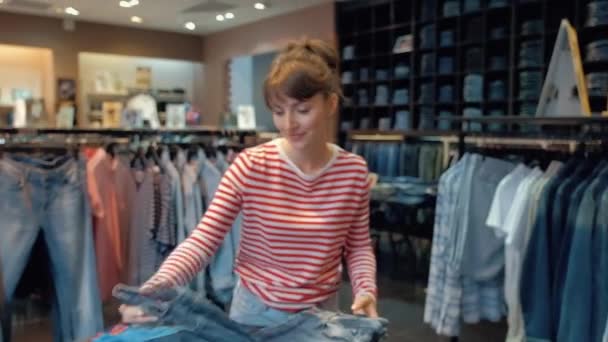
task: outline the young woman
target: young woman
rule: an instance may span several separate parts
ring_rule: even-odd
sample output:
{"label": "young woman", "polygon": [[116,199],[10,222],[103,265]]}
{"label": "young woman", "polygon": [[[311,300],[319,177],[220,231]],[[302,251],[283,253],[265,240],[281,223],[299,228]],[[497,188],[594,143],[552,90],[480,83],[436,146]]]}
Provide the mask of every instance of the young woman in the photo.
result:
{"label": "young woman", "polygon": [[[337,71],[337,53],[331,46],[321,40],[304,40],[291,43],[275,58],[264,84],[265,99],[282,138],[243,151],[226,172],[206,213],[192,235],[178,246],[153,277],[142,286],[142,292],[151,292],[158,288],[186,285],[207,263],[218,247],[240,210],[243,215],[243,228],[235,269],[239,277],[229,316],[239,323],[257,326],[268,326],[279,324],[295,312],[313,307],[337,311],[337,292],[341,283],[341,259],[345,257],[353,288],[354,298],[353,313],[377,317],[376,261],[369,238],[369,185],[367,165],[363,159],[329,143],[329,124],[336,112],[341,94],[340,81]],[[143,316],[137,308],[122,306],[124,322],[141,322],[155,319]]]}

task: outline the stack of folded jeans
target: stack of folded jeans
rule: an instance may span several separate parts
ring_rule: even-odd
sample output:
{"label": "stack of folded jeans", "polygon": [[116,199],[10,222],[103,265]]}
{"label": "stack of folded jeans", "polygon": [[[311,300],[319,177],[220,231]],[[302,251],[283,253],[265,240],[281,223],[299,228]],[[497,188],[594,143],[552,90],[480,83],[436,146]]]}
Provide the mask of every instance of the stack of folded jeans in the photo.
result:
{"label": "stack of folded jeans", "polygon": [[398,130],[410,130],[411,128],[411,116],[409,111],[402,110],[395,112],[395,120],[393,129]]}
{"label": "stack of folded jeans", "polygon": [[468,72],[477,72],[483,70],[483,52],[481,48],[471,48],[466,51],[465,64],[465,70]]}
{"label": "stack of folded jeans", "polygon": [[470,74],[464,77],[463,97],[464,101],[469,102],[481,102],[483,99],[483,76],[478,74]]}
{"label": "stack of folded jeans", "polygon": [[389,74],[388,70],[384,69],[376,69],[375,74],[375,79],[379,81],[384,81],[388,80],[389,76]]}
{"label": "stack of folded jeans", "polygon": [[424,106],[420,108],[420,119],[418,129],[421,130],[431,130],[435,128],[434,119],[433,115],[434,115],[432,107],[428,107]]}
{"label": "stack of folded jeans", "polygon": [[354,45],[348,45],[343,48],[342,60],[350,60],[354,58],[355,49]]}
{"label": "stack of folded jeans", "polygon": [[371,123],[370,119],[368,118],[362,118],[360,122],[360,127],[358,128],[363,130],[367,129],[370,129]]}
{"label": "stack of folded jeans", "polygon": [[504,56],[493,56],[491,57],[490,58],[490,64],[489,69],[492,70],[502,70],[506,69],[507,65],[506,64],[506,57]]}
{"label": "stack of folded jeans", "polygon": [[419,40],[420,38],[420,48],[424,49],[433,48],[435,45],[435,25],[426,25],[428,26],[424,26],[421,30]]}
{"label": "stack of folded jeans", "polygon": [[523,102],[520,108],[519,114],[522,116],[534,116],[536,113],[537,106],[537,102]]}
{"label": "stack of folded jeans", "polygon": [[464,0],[464,11],[465,13],[470,12],[472,12],[480,9],[480,0]]}
{"label": "stack of folded jeans", "polygon": [[353,129],[353,122],[351,121],[342,121],[340,125],[340,130],[343,131],[348,131]]}
{"label": "stack of folded jeans", "polygon": [[501,39],[506,38],[507,34],[507,30],[506,27],[502,26],[498,26],[500,27],[495,27],[491,29],[490,36],[491,39]]}
{"label": "stack of folded jeans", "polygon": [[482,42],[483,38],[483,30],[479,29],[484,26],[482,26],[482,21],[481,17],[475,17],[468,20],[467,21],[467,25],[466,38],[467,42]]}
{"label": "stack of folded jeans", "polygon": [[598,1],[590,2],[587,6],[587,19],[585,25],[589,27],[597,26],[602,25],[608,25],[608,1],[602,0],[604,1]]}
{"label": "stack of folded jeans", "polygon": [[608,96],[608,72],[596,72],[594,73],[590,73],[586,75],[587,81],[587,85],[588,91],[590,96],[600,97],[604,97]]}
{"label": "stack of folded jeans", "polygon": [[[463,131],[476,132],[481,132],[482,130],[482,124],[479,122],[470,122],[464,121],[462,127]],[[468,107],[463,110],[463,117],[468,118],[480,118],[482,117],[482,113],[480,109],[478,108]]]}
{"label": "stack of folded jeans", "polygon": [[362,105],[364,106],[369,104],[369,100],[367,90],[365,89],[360,89],[357,91],[358,95],[357,97],[358,101],[358,105]]}
{"label": "stack of folded jeans", "polygon": [[501,101],[505,99],[506,97],[506,89],[505,82],[501,80],[496,80],[489,83],[489,99],[495,101]]}
{"label": "stack of folded jeans", "polygon": [[396,89],[393,95],[392,103],[396,105],[403,105],[409,103],[409,91],[407,88],[398,89]]}
{"label": "stack of folded jeans", "polygon": [[342,74],[342,82],[343,84],[347,84],[352,83],[353,79],[353,73],[350,71],[344,71]]}
{"label": "stack of folded jeans", "polygon": [[453,86],[451,85],[443,85],[439,87],[439,92],[438,101],[441,103],[450,103],[454,101],[453,90]]}
{"label": "stack of folded jeans", "polygon": [[448,0],[444,2],[443,9],[443,16],[446,17],[454,17],[459,15],[460,13],[460,5],[459,1],[452,0]]}
{"label": "stack of folded jeans", "polygon": [[442,47],[446,47],[454,45],[454,31],[452,30],[445,30],[440,32],[440,40],[439,45]]}
{"label": "stack of folded jeans", "polygon": [[[505,126],[504,124],[500,123],[491,123],[487,126],[489,131],[499,132],[504,130]],[[505,116],[505,112],[503,110],[499,109],[494,109],[489,112],[489,116],[492,117],[503,117]]]}
{"label": "stack of folded jeans", "polygon": [[433,53],[426,53],[428,54],[423,54],[421,58],[421,74],[424,75],[431,75],[435,73],[435,54]]}
{"label": "stack of folded jeans", "polygon": [[369,69],[367,68],[361,68],[359,71],[359,80],[362,81],[368,81],[369,79]]}
{"label": "stack of folded jeans", "polygon": [[524,35],[542,34],[544,29],[543,20],[539,19],[533,19],[535,20],[530,20],[523,23],[521,27],[521,35],[526,36]]}
{"label": "stack of folded jeans", "polygon": [[538,40],[533,41],[526,41],[521,43],[519,55],[519,67],[534,67],[541,66],[543,59],[542,45],[542,41]]}
{"label": "stack of folded jeans", "polygon": [[420,95],[418,99],[419,104],[420,103],[425,104],[433,103],[435,97],[434,94],[434,84],[432,83],[425,83],[420,86]]}
{"label": "stack of folded jeans", "polygon": [[396,66],[395,65],[394,73],[394,77],[397,79],[403,79],[408,77],[410,72],[410,68],[406,65],[401,63]]}
{"label": "stack of folded jeans", "polygon": [[[401,176],[397,177],[380,177],[378,182],[371,190],[371,199],[375,201],[381,201],[391,203],[398,203],[410,206],[419,206],[425,202],[433,199],[437,193],[437,183],[432,181],[430,182],[409,176]],[[395,211],[389,206],[383,208],[388,216],[386,222],[397,224],[403,217],[402,207]],[[434,164],[429,163],[429,167],[435,167]],[[427,158],[429,162],[437,162],[435,161]]]}
{"label": "stack of folded jeans", "polygon": [[421,3],[421,7],[420,20],[422,21],[426,21],[435,19],[436,7],[436,0],[428,0]]}
{"label": "stack of folded jeans", "polygon": [[540,93],[542,89],[542,73],[537,71],[527,71],[519,73],[519,99],[524,100],[538,100]]}
{"label": "stack of folded jeans", "polygon": [[489,9],[490,8],[494,8],[505,7],[509,5],[509,0],[490,0],[488,4]]}
{"label": "stack of folded jeans", "polygon": [[381,131],[389,131],[391,127],[391,118],[389,117],[383,117],[378,120],[378,129]]}
{"label": "stack of folded jeans", "polygon": [[375,100],[375,104],[378,105],[387,105],[388,103],[389,94],[389,90],[388,86],[384,85],[378,85],[376,88]]}
{"label": "stack of folded jeans", "polygon": [[[451,130],[452,125],[452,121],[448,120],[442,120],[440,119],[438,125],[439,129],[442,130]],[[453,116],[453,112],[444,110],[441,110],[439,114],[440,118],[445,118],[449,118]]]}
{"label": "stack of folded jeans", "polygon": [[454,58],[452,57],[445,57],[443,56],[439,58],[439,74],[450,74],[454,72]]}
{"label": "stack of folded jeans", "polygon": [[608,39],[601,40],[595,41],[587,45],[586,50],[587,54],[586,55],[586,61],[593,62],[604,61],[608,61]]}

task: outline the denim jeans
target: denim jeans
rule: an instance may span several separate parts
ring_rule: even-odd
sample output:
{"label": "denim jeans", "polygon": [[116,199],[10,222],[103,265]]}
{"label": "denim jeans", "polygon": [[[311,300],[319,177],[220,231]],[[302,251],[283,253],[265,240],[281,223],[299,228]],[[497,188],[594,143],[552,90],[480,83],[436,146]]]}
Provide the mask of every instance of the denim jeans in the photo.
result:
{"label": "denim jeans", "polygon": [[408,77],[410,72],[410,69],[408,65],[402,64],[398,64],[394,69],[394,77],[397,79],[403,79]]}
{"label": "denim jeans", "polygon": [[445,30],[440,33],[440,40],[439,45],[442,47],[446,47],[454,45],[454,31],[452,30]]}
{"label": "denim jeans", "polygon": [[398,105],[403,105],[409,103],[409,91],[406,87],[405,89],[396,89],[393,95],[392,103]]}
{"label": "denim jeans", "polygon": [[[290,313],[268,308],[256,297],[245,289],[239,293],[235,292],[235,305],[240,306],[242,311],[237,316],[231,313],[231,317],[244,318],[247,322],[241,323],[227,317],[225,313],[204,299],[182,289],[162,291],[150,298],[139,295],[137,289],[118,286],[115,291],[115,296],[126,304],[138,305],[148,314],[159,318],[158,325],[178,327],[181,331],[188,331],[193,339],[188,341],[247,342],[260,341],[289,341],[293,342],[318,341],[353,341],[357,342],[378,341],[386,334],[387,321],[383,319],[373,319],[335,313],[318,309],[312,309],[298,313]],[[259,320],[261,316],[268,320]],[[258,321],[265,325],[257,325]]]}
{"label": "denim jeans", "polygon": [[489,86],[489,96],[490,100],[504,100],[506,97],[506,86],[504,81],[500,80],[496,80],[496,81],[491,82]]}
{"label": "denim jeans", "polygon": [[435,71],[435,54],[433,53],[426,53],[428,54],[423,54],[421,58],[421,74],[424,75],[431,75],[436,72]]}
{"label": "denim jeans", "polygon": [[491,8],[495,8],[508,6],[509,2],[508,1],[510,0],[490,0],[488,4],[488,7]]}
{"label": "denim jeans", "polygon": [[593,26],[608,24],[608,3],[604,1],[595,1],[587,4],[587,19],[585,25],[590,27]]}
{"label": "denim jeans", "polygon": [[604,191],[601,198],[598,215],[597,226],[597,232],[596,237],[593,242],[593,260],[598,260],[596,271],[593,275],[592,290],[593,288],[593,311],[595,336],[601,336],[602,330],[604,334],[602,342],[608,342],[608,293],[604,290],[608,288],[608,280],[604,275],[608,273],[608,191]]}
{"label": "denim jeans", "polygon": [[435,25],[427,25],[421,29],[420,36],[420,48],[433,48],[435,45]]}
{"label": "denim jeans", "polygon": [[375,104],[378,105],[384,105],[388,104],[389,92],[388,86],[384,85],[378,85],[376,88],[375,100]]}
{"label": "denim jeans", "polygon": [[0,271],[6,298],[0,299],[5,302],[10,302],[25,267],[38,234],[42,233],[49,252],[51,272],[55,290],[54,302],[57,306],[54,312],[55,328],[54,341],[71,341],[91,336],[102,327],[102,315],[100,297],[97,279],[92,233],[91,215],[88,202],[85,171],[84,165],[68,156],[59,157],[49,161],[23,156],[5,156],[0,162],[0,192],[4,199],[0,204],[0,215],[4,223],[0,232]]}
{"label": "denim jeans", "polygon": [[[433,109],[428,107],[421,107],[420,110],[420,120],[419,124],[418,129],[423,130],[431,130],[435,128]],[[429,102],[433,103],[433,98],[432,96]]]}
{"label": "denim jeans", "polygon": [[398,111],[395,115],[395,120],[394,127],[392,127],[396,130],[407,130],[411,129],[411,119],[409,111]]}
{"label": "denim jeans", "polygon": [[400,150],[400,159],[399,166],[400,168],[399,175],[406,176],[414,177],[418,177],[418,169],[419,151],[420,147],[416,145],[409,144],[403,143]]}
{"label": "denim jeans", "polygon": [[453,72],[454,70],[454,59],[451,57],[440,57],[439,60],[439,74],[449,74]]}
{"label": "denim jeans", "polygon": [[[450,130],[452,126],[452,121],[448,120],[439,120],[438,127],[441,130]],[[440,117],[443,118],[448,118],[453,116],[453,112],[449,111],[440,111]]]}
{"label": "denim jeans", "polygon": [[608,60],[608,40],[604,39],[605,40],[599,40],[591,43],[587,45],[586,50],[587,50],[586,61],[604,61]]}
{"label": "denim jeans", "polygon": [[460,5],[459,1],[449,0],[450,1],[445,1],[443,5],[443,16],[446,17],[451,17],[458,16],[460,13]]}
{"label": "denim jeans", "polygon": [[483,76],[476,74],[470,74],[465,76],[464,80],[463,99],[467,102],[481,102],[483,98]]}
{"label": "denim jeans", "polygon": [[521,29],[521,34],[524,35],[542,34],[544,30],[544,24],[542,20],[537,19],[535,20],[530,20],[523,23]]}
{"label": "denim jeans", "polygon": [[608,72],[593,72],[595,73],[590,73],[586,75],[587,81],[587,86],[589,91],[589,95],[601,97],[605,97],[608,92]]}
{"label": "denim jeans", "polygon": [[[463,130],[471,132],[478,132],[482,131],[483,126],[480,122],[476,122],[470,121],[472,122],[465,122],[462,124]],[[463,117],[468,118],[481,118],[482,114],[481,110],[477,108],[468,107],[463,110]]]}
{"label": "denim jeans", "polygon": [[432,83],[425,83],[420,86],[420,95],[418,99],[419,104],[420,103],[429,104],[434,102],[435,98],[434,91],[434,84]]}
{"label": "denim jeans", "polygon": [[464,12],[470,12],[475,11],[480,9],[480,0],[464,0]]}
{"label": "denim jeans", "polygon": [[503,26],[499,26],[501,27],[495,27],[491,29],[491,31],[490,35],[491,39],[501,39],[506,37],[507,35],[507,28]]}
{"label": "denim jeans", "polygon": [[342,53],[342,58],[345,60],[350,60],[354,58],[355,52],[355,46],[353,45],[348,45],[344,47]]}
{"label": "denim jeans", "polygon": [[440,87],[439,91],[438,102],[449,103],[453,101],[454,100],[453,93],[453,86],[449,85],[444,85]]}

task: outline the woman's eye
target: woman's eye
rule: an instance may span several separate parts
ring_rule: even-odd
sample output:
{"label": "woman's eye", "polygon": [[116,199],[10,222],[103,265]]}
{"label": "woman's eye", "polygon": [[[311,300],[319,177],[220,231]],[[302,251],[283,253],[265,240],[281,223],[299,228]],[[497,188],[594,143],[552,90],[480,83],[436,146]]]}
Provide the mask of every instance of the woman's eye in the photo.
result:
{"label": "woman's eye", "polygon": [[282,116],[283,114],[283,112],[281,111],[273,111],[273,114],[277,116]]}
{"label": "woman's eye", "polygon": [[307,114],[310,110],[309,108],[299,108],[297,109],[298,113],[303,114]]}

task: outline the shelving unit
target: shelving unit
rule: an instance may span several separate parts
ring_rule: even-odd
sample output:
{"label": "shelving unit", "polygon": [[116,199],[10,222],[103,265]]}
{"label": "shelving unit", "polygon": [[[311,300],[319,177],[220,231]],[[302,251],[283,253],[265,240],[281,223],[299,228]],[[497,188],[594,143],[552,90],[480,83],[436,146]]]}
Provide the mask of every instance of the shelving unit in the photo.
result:
{"label": "shelving unit", "polygon": [[[456,117],[463,116],[465,108],[477,108],[483,116],[497,115],[497,110],[505,116],[513,117],[533,115],[551,56],[561,19],[567,18],[577,30],[585,72],[608,71],[608,62],[585,62],[586,45],[594,40],[607,39],[605,34],[608,25],[585,28],[587,0],[505,0],[506,6],[492,7],[496,0],[481,0],[479,9],[464,13],[466,0],[355,0],[337,3],[336,18],[339,46],[342,55],[341,72],[352,72],[352,82],[344,84],[345,104],[341,110],[340,139],[344,138],[349,129],[377,129],[380,118],[390,118],[392,129],[398,111],[409,111],[408,129],[430,129],[420,125],[430,117],[435,118],[447,112]],[[466,76],[473,73],[482,75],[483,81],[481,101],[467,101],[464,97]],[[532,72],[541,76],[541,83],[537,93],[523,94],[520,90],[520,78]],[[412,50],[404,53],[392,53],[397,37],[412,34]],[[521,63],[521,44],[535,44],[539,47],[532,63]],[[407,89],[409,97],[407,104],[395,105],[391,99],[397,89]],[[503,81],[504,98],[490,97],[490,88],[493,81]],[[444,17],[444,3],[453,1],[458,4],[460,15]],[[452,101],[439,101],[441,86],[452,85]],[[380,86],[386,86],[389,92],[386,102],[376,106],[376,96]],[[605,109],[606,101],[604,97],[591,100],[592,112],[598,112]],[[453,44],[449,46],[440,45],[442,31],[453,31]],[[394,70],[398,65],[410,67],[406,78],[396,78]],[[452,59],[452,70],[440,70],[440,60],[444,56]],[[522,25],[533,21],[539,22],[538,30],[522,32]],[[503,68],[495,68],[493,57],[503,57]],[[376,70],[387,70],[387,79],[376,79]],[[344,53],[347,46],[354,47],[351,60]],[[361,79],[361,69],[367,69],[368,77]],[[364,90],[367,94],[367,103],[360,94]]]}

